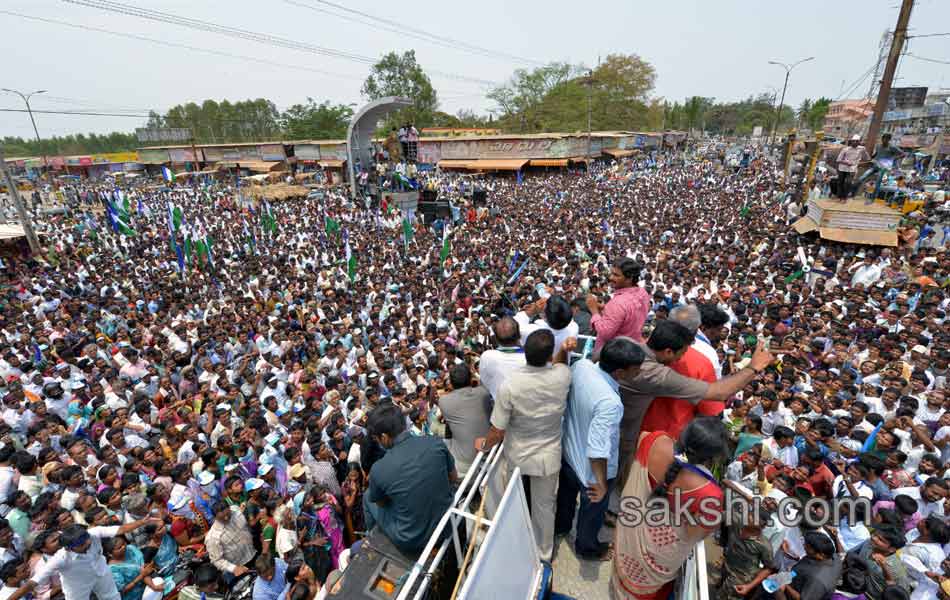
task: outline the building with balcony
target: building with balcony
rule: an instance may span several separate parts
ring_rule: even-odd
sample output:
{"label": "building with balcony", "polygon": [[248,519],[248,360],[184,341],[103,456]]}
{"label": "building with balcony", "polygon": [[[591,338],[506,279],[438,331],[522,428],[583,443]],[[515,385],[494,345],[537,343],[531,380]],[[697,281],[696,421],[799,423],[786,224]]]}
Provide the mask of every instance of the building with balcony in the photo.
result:
{"label": "building with balcony", "polygon": [[823,123],[823,130],[826,137],[846,139],[856,134],[863,136],[867,131],[874,108],[874,103],[866,99],[850,99],[833,102],[830,104]]}

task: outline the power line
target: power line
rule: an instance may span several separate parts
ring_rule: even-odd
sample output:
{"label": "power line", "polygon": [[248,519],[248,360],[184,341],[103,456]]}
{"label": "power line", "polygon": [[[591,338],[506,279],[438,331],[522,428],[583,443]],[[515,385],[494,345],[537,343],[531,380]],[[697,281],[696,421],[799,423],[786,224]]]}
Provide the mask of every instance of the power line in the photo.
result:
{"label": "power line", "polygon": [[945,33],[939,33],[927,34],[908,36],[908,38],[926,38],[935,37],[950,36],[950,31]]}
{"label": "power line", "polygon": [[924,57],[909,53],[906,53],[906,56],[919,60],[927,62],[939,64],[950,65],[950,61],[943,60]]}
{"label": "power line", "polygon": [[[370,57],[282,37],[190,18],[107,0],[62,0],[64,2],[80,6],[95,8],[111,13],[131,16],[162,23],[169,24],[257,43],[372,65],[376,63],[377,59]],[[438,74],[442,77],[484,85],[496,85],[496,82],[450,73],[432,70],[432,74]]]}
{"label": "power line", "polygon": [[[86,111],[65,111],[39,110],[33,109],[31,113],[38,114],[75,115],[82,116],[99,116],[122,117],[128,117],[142,119],[148,119],[149,115],[140,115],[125,113],[88,112]],[[25,109],[18,109],[2,108],[0,112],[10,112],[25,113],[30,112]]]}
{"label": "power line", "polygon": [[[332,72],[303,65],[269,60],[245,55],[235,54],[223,51],[167,41],[140,35],[73,23],[0,9],[0,13],[28,20],[67,27],[90,32],[95,32],[149,43],[174,48],[273,66],[300,71],[307,71],[339,78],[363,81],[362,77],[355,75]],[[481,96],[481,94],[473,94],[457,90],[441,90],[451,95],[464,94],[471,96]],[[43,95],[36,98],[51,98],[55,96]],[[56,97],[65,100],[66,98]]]}
{"label": "power line", "polygon": [[98,101],[57,96],[46,94],[35,96],[34,102],[50,102],[56,104],[67,104],[76,105],[79,107],[88,107],[93,106],[98,107],[102,107],[109,110],[114,110],[118,112],[148,112],[152,108],[131,108],[121,107],[116,105],[104,104]]}
{"label": "power line", "polygon": [[835,100],[835,102],[851,94],[855,90],[863,84],[876,68],[878,63],[876,62],[863,73],[863,74],[858,77],[847,90],[841,93]]}
{"label": "power line", "polygon": [[210,49],[157,39],[135,34],[114,31],[102,28],[84,25],[9,11],[0,10],[0,14],[5,14],[30,20],[63,26],[86,31],[95,32],[142,41],[158,45],[182,49],[214,55],[296,70],[304,70],[330,76],[349,79],[362,80],[359,76],[337,73],[300,65],[268,60],[250,56],[229,53],[224,51]]}
{"label": "power line", "polygon": [[443,36],[436,35],[421,29],[414,28],[404,23],[380,17],[331,2],[323,0],[314,0],[318,3],[349,14],[341,14],[315,6],[308,2],[293,0],[283,0],[288,4],[337,17],[342,19],[427,42],[452,49],[491,58],[498,58],[542,66],[543,62],[486,48]]}

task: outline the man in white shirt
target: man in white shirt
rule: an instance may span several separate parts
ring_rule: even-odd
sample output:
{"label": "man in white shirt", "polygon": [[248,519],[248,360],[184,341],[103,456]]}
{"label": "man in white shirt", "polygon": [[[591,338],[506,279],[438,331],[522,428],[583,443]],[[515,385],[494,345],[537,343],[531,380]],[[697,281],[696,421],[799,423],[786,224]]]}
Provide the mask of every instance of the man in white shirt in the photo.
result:
{"label": "man in white shirt", "polygon": [[[561,295],[555,295],[528,305],[514,317],[518,323],[521,336],[521,343],[524,344],[528,336],[535,331],[542,329],[549,329],[555,337],[555,348],[560,348],[564,341],[571,337],[577,337],[579,329],[577,323],[573,321],[573,311],[567,301]],[[543,311],[544,319],[539,319],[532,323],[531,319]]]}
{"label": "man in white shirt", "polygon": [[697,330],[695,339],[692,346],[710,360],[714,368],[717,379],[722,378],[722,365],[715,347],[719,344],[724,336],[728,334],[729,315],[719,308],[710,304],[701,304],[699,308],[701,320],[701,327]]}
{"label": "man in white shirt", "polygon": [[867,498],[869,501],[873,499],[873,491],[865,480],[868,474],[868,470],[866,466],[858,462],[854,462],[848,466],[843,475],[838,475],[834,480],[832,484],[832,494],[833,498],[838,499],[849,497],[855,498],[860,497]]}
{"label": "man in white shirt", "polygon": [[497,391],[508,375],[526,364],[523,350],[520,344],[521,337],[518,323],[510,317],[504,317],[493,326],[496,342],[496,349],[488,350],[481,354],[478,365],[480,382],[488,391],[492,398],[496,397]]}
{"label": "man in white shirt", "polygon": [[863,257],[862,262],[853,264],[848,270],[853,273],[851,283],[852,287],[862,284],[866,290],[881,279],[882,269],[880,265],[876,263],[874,258],[870,253],[866,253]]}
{"label": "man in white shirt", "polygon": [[930,477],[922,486],[916,487],[897,488],[892,492],[895,497],[902,494],[914,498],[918,504],[918,511],[923,519],[934,513],[935,514],[942,517],[945,513],[944,508],[944,500],[948,493],[945,480],[935,477]]}
{"label": "man in white shirt", "polygon": [[119,526],[87,528],[81,525],[71,525],[65,528],[61,535],[61,548],[35,572],[31,578],[6,600],[18,600],[32,591],[36,586],[55,574],[59,575],[66,600],[87,600],[93,592],[99,600],[120,600],[120,595],[102,550],[101,539],[125,534],[150,524],[159,527],[164,527],[162,519],[143,519]]}

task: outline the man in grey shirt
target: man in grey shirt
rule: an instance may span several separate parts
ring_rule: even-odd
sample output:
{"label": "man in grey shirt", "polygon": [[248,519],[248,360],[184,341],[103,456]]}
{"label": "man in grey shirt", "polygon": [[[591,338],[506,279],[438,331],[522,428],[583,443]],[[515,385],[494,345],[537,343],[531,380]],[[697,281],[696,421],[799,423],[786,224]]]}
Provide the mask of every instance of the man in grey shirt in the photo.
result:
{"label": "man in grey shirt", "polygon": [[457,364],[452,367],[449,373],[452,391],[439,399],[438,403],[451,437],[446,437],[445,441],[455,461],[460,477],[463,477],[475,459],[477,452],[474,445],[476,439],[486,436],[490,428],[491,397],[484,387],[471,387],[471,373],[467,364]]}
{"label": "man in grey shirt", "polygon": [[746,368],[711,384],[684,376],[674,370],[675,364],[686,352],[694,340],[695,334],[677,322],[666,320],[658,322],[643,348],[646,356],[637,376],[621,381],[620,394],[625,409],[621,425],[619,482],[618,489],[623,489],[628,468],[635,455],[644,414],[655,397],[670,397],[686,400],[695,405],[704,399],[724,401],[753,381],[775,359],[760,341]]}

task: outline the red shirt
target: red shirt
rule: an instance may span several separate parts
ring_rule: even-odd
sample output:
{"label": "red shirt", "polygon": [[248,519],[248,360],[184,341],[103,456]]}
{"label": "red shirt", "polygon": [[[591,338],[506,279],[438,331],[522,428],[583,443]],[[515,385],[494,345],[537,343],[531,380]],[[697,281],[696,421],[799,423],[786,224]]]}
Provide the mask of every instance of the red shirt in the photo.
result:
{"label": "red shirt", "polygon": [[[647,409],[640,431],[667,431],[674,439],[678,439],[681,432],[697,413],[704,415],[718,415],[724,410],[724,403],[712,400],[703,400],[696,407],[685,400],[666,397],[656,397]],[[715,371],[710,359],[691,346],[680,359],[669,365],[671,369],[683,376],[711,383],[716,381]]]}
{"label": "red shirt", "polygon": [[808,481],[816,497],[830,497],[833,483],[835,477],[827,465],[821,464],[819,468],[814,471]]}

